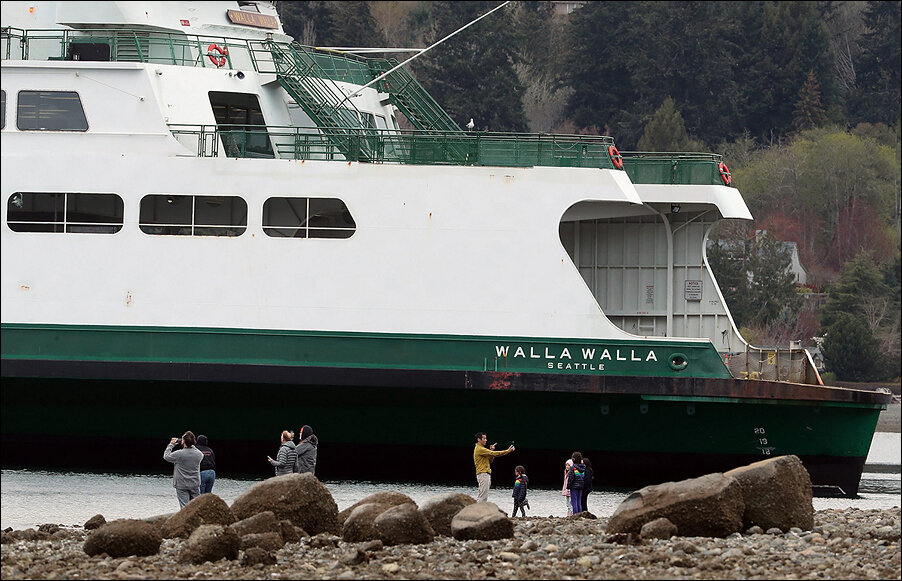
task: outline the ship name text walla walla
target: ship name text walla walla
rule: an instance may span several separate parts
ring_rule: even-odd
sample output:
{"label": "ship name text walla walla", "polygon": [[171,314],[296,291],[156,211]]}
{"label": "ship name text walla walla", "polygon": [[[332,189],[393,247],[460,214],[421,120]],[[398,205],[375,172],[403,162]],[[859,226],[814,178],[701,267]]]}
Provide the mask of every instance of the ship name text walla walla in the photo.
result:
{"label": "ship name text walla walla", "polygon": [[530,347],[503,345],[494,345],[497,357],[506,357],[540,360],[545,361],[548,369],[579,369],[604,370],[604,361],[658,362],[658,358],[653,350],[641,350],[638,354],[636,349],[618,348],[611,349],[607,348],[584,347],[571,349],[567,347],[557,348],[528,346]]}

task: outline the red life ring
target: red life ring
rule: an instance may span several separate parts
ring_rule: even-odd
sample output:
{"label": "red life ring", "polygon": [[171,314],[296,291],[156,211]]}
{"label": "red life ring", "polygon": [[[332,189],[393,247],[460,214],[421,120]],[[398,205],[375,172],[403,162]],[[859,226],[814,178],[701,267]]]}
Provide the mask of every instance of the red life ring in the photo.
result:
{"label": "red life ring", "polygon": [[623,163],[622,156],[614,145],[608,147],[608,152],[613,164],[616,169],[623,169]]}
{"label": "red life ring", "polygon": [[[221,47],[214,43],[213,43],[208,46],[208,57],[214,65],[220,68],[225,66],[228,53],[226,47]],[[220,56],[213,54],[218,52]]]}
{"label": "red life ring", "polygon": [[723,161],[720,161],[718,167],[719,172],[723,182],[725,186],[730,186],[732,182],[731,172]]}

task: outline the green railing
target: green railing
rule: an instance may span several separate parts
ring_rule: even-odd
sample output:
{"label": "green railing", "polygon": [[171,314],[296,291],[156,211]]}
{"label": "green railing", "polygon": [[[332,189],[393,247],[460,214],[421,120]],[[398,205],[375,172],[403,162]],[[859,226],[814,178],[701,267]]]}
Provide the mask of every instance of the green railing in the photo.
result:
{"label": "green railing", "polygon": [[[34,29],[24,30],[5,26],[2,30],[3,49],[2,59],[41,60],[73,60],[73,45],[92,43],[109,46],[109,61],[134,62],[213,68],[219,68],[213,61],[225,56],[224,68],[256,68],[251,58],[249,40],[210,35],[189,35],[134,29]],[[210,45],[215,45],[223,51],[210,50]]]}
{"label": "green railing", "polygon": [[702,185],[725,185],[718,166],[722,161],[722,156],[716,154],[675,152],[671,153],[651,152],[621,152],[624,167],[632,182],[636,184]]}
{"label": "green railing", "polygon": [[[608,154],[608,147],[614,143],[610,137],[598,136],[504,133],[473,133],[422,131],[364,130],[352,132],[314,127],[222,125],[173,125],[169,126],[174,136],[199,157],[219,156],[222,147],[225,155],[232,157],[272,157],[301,160],[346,160],[377,163],[391,163],[421,165],[459,165],[521,167],[575,167],[613,169],[613,164]],[[457,157],[461,151],[465,153],[463,162]],[[266,148],[267,138],[272,144]]]}

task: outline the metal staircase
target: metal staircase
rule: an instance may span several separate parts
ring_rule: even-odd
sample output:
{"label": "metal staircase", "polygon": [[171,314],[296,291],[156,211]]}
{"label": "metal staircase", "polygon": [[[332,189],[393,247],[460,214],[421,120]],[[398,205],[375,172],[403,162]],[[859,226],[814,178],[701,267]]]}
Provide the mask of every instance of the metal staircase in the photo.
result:
{"label": "metal staircase", "polygon": [[[389,93],[391,102],[402,111],[415,127],[421,130],[428,131],[452,132],[463,133],[460,128],[434,100],[406,69],[401,68],[394,71],[378,82],[378,87],[381,92]],[[394,59],[370,59],[369,64],[374,78],[390,70],[399,63]]]}
{"label": "metal staircase", "polygon": [[[470,158],[466,135],[457,124],[436,102],[408,71],[402,67],[392,72],[377,83],[378,88],[381,92],[388,93],[390,102],[398,108],[418,130],[441,133],[445,151],[451,162],[467,163]],[[369,66],[374,78],[390,70],[399,63],[394,59],[369,59]]]}
{"label": "metal staircase", "polygon": [[[303,109],[335,148],[348,160],[372,162],[376,157],[374,149],[379,141],[376,133],[362,126],[360,113],[348,99],[338,96],[344,94],[336,83],[330,79],[312,57],[302,47],[266,41],[252,48],[259,71],[275,73],[280,84]],[[271,61],[273,70],[265,70]]]}

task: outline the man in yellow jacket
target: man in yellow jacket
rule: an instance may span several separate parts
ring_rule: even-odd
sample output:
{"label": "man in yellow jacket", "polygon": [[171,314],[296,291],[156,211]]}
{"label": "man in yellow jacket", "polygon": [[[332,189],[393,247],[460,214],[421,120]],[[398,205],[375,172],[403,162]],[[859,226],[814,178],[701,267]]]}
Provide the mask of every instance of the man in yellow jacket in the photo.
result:
{"label": "man in yellow jacket", "polygon": [[513,443],[506,450],[500,451],[494,451],[496,444],[486,447],[487,437],[486,433],[482,432],[478,432],[475,436],[476,442],[473,455],[478,486],[478,491],[477,502],[487,502],[489,490],[491,486],[491,464],[495,458],[509,454],[515,450]]}

